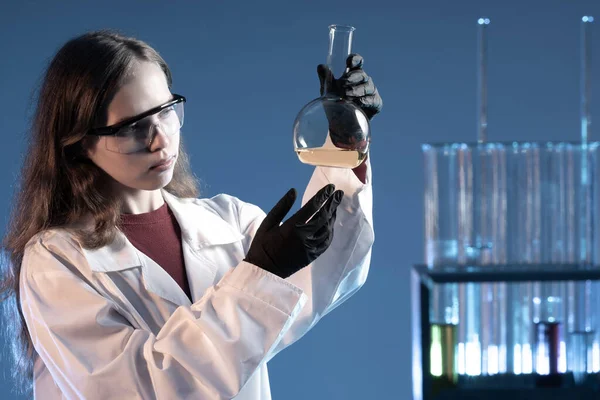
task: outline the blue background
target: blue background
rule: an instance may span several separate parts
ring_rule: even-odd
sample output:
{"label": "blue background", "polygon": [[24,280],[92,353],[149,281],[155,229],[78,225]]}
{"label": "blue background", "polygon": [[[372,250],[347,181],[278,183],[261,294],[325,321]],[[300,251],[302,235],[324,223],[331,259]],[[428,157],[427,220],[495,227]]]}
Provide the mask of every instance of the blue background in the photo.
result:
{"label": "blue background", "polygon": [[[384,100],[384,110],[373,122],[374,213],[376,234],[370,277],[362,290],[317,325],[308,335],[270,362],[272,390],[274,399],[410,399],[411,386],[409,266],[422,260],[422,168],[420,143],[432,141],[473,141],[476,137],[476,71],[477,17],[489,16],[489,140],[577,140],[579,136],[579,39],[581,15],[596,15],[594,51],[598,61],[600,52],[600,3],[596,0],[461,1],[434,0],[412,1],[241,1],[67,1],[0,1],[0,126],[3,140],[0,161],[0,183],[5,189],[0,197],[3,234],[13,185],[19,171],[28,121],[33,111],[34,93],[47,62],[66,40],[90,29],[115,28],[148,42],[162,54],[174,72],[174,91],[187,96],[185,138],[195,172],[201,178],[204,197],[226,192],[268,209],[292,186],[302,190],[313,169],[299,162],[292,150],[291,125],[301,106],[318,95],[317,63],[325,62],[328,40],[327,26],[332,23],[355,25],[354,50],[365,57],[365,70],[372,76]],[[592,120],[600,119],[600,61],[593,65]],[[7,368],[0,359],[0,398],[10,398]],[[591,137],[597,139],[600,129],[592,127]]]}

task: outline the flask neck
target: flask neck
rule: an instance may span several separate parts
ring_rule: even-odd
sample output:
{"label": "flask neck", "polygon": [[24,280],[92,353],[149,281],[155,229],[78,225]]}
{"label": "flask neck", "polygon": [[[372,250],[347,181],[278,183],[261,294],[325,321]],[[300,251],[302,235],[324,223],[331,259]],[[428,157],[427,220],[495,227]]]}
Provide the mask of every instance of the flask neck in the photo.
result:
{"label": "flask neck", "polygon": [[[346,72],[346,59],[351,53],[353,33],[355,29],[354,27],[345,25],[329,25],[329,50],[327,58],[327,65],[330,69],[336,79],[341,77]],[[328,82],[325,83],[327,89]]]}

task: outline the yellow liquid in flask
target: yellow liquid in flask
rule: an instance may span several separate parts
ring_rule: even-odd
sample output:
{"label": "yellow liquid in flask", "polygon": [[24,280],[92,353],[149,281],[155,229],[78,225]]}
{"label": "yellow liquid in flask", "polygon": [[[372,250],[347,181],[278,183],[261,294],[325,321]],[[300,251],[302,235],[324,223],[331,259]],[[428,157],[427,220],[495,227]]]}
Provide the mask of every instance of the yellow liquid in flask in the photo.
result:
{"label": "yellow liquid in flask", "polygon": [[320,148],[315,148],[297,149],[296,152],[301,162],[307,164],[318,166],[324,166],[344,168],[354,168],[360,165],[365,159],[367,154],[354,150],[341,149],[328,147],[329,148],[322,147]]}

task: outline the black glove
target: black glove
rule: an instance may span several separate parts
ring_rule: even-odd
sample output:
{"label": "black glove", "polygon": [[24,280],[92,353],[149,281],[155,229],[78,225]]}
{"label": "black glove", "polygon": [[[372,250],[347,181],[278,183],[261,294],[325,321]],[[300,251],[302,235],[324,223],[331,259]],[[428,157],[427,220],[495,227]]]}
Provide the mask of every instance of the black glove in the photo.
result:
{"label": "black glove", "polygon": [[329,246],[332,240],[337,208],[343,198],[343,192],[339,190],[334,192],[335,187],[332,183],[322,188],[300,209],[291,217],[280,226],[280,223],[296,201],[296,191],[292,187],[267,215],[258,229],[244,260],[285,279],[308,265],[320,256]]}
{"label": "black glove", "polygon": [[346,59],[347,71],[340,77],[336,80],[327,65],[323,64],[318,65],[317,70],[320,82],[320,92],[322,96],[326,86],[328,91],[353,102],[360,107],[367,117],[371,119],[380,112],[383,106],[383,102],[371,78],[366,74],[362,68],[363,64],[363,58],[358,54],[350,54]]}

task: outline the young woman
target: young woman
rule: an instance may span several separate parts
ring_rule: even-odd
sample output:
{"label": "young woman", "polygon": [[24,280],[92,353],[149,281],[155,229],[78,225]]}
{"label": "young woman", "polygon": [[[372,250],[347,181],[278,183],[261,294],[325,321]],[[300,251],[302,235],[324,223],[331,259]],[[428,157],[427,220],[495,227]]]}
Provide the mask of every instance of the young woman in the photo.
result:
{"label": "young woman", "polygon": [[[305,334],[316,322],[358,290],[366,280],[373,240],[371,174],[368,160],[355,170],[316,167],[304,195],[302,209],[282,223],[297,197],[293,188],[266,214],[255,206],[228,195],[200,198],[180,137],[186,98],[170,92],[171,74],[163,58],[144,42],[107,31],[86,33],[67,42],[50,63],[41,88],[30,143],[3,248],[10,257],[0,289],[11,316],[18,366],[16,376],[32,387],[35,397],[46,399],[270,399],[267,361]],[[362,59],[356,55],[349,57],[349,72],[337,82],[342,93],[362,106],[369,118],[379,112],[382,102],[370,78],[362,70]],[[322,84],[328,73],[319,65]]]}

